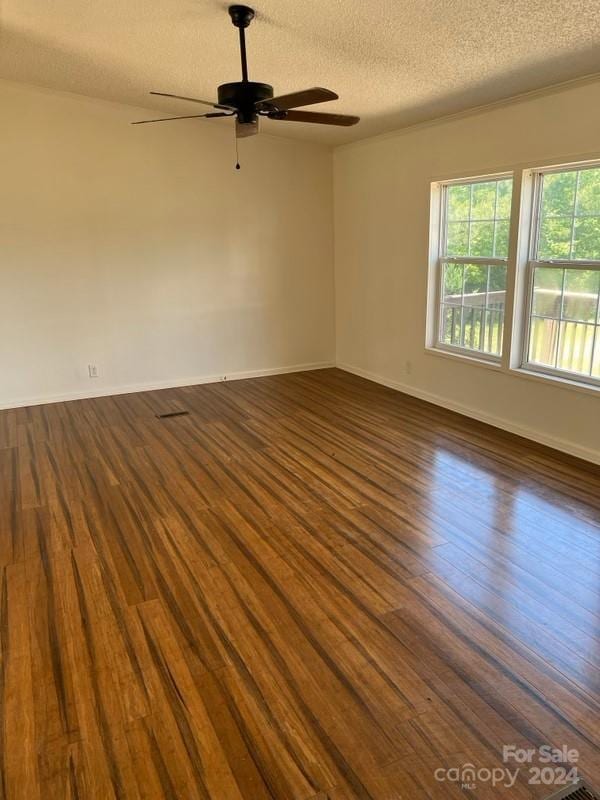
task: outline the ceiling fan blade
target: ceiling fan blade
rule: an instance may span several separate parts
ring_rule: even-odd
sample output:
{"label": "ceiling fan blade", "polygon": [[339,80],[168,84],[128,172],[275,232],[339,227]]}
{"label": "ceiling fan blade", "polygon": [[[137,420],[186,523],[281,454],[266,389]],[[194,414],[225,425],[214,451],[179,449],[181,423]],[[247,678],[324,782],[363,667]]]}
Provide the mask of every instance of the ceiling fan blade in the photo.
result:
{"label": "ceiling fan blade", "polygon": [[258,120],[248,123],[240,123],[239,120],[236,120],[236,138],[244,138],[255,135],[259,133],[259,125]]}
{"label": "ceiling fan blade", "polygon": [[232,116],[232,113],[220,112],[213,112],[215,113],[210,113],[195,115],[191,115],[145,120],[137,121],[130,123],[133,125],[152,123],[166,121],[186,119],[206,118],[227,117]]}
{"label": "ceiling fan blade", "polygon": [[205,100],[176,95],[174,94],[151,91],[150,94],[152,95],[184,100],[222,109],[229,109],[233,107],[222,105]]}
{"label": "ceiling fan blade", "polygon": [[357,124],[361,119],[356,116],[338,114],[320,113],[305,111],[289,110],[284,115],[277,112],[270,113],[268,117],[272,119],[331,125],[342,126],[351,126]]}
{"label": "ceiling fan blade", "polygon": [[309,89],[260,101],[255,104],[257,110],[267,111],[278,110],[286,110],[313,104],[325,102],[338,99],[338,95],[334,91],[319,87],[314,87]]}

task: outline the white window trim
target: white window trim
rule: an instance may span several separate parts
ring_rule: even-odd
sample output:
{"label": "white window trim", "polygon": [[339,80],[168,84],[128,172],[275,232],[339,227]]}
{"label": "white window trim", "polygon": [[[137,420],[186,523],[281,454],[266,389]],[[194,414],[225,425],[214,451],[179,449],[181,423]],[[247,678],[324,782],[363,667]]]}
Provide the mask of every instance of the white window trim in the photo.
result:
{"label": "white window trim", "polygon": [[[530,199],[531,206],[528,224],[529,230],[527,254],[524,268],[526,292],[524,297],[522,332],[518,339],[513,338],[513,347],[519,354],[518,371],[561,380],[571,384],[579,384],[600,391],[600,379],[593,376],[561,369],[529,361],[529,347],[533,302],[533,283],[535,268],[540,267],[551,267],[575,269],[594,269],[600,271],[600,260],[537,259],[537,249],[539,244],[542,182],[544,175],[577,171],[587,168],[600,167],[600,159],[592,159],[584,161],[570,162],[563,165],[554,165],[547,167],[538,167],[527,172],[527,177],[531,184]],[[600,309],[597,307],[596,323],[600,322]],[[519,227],[522,228],[524,221],[519,217]],[[594,334],[594,342],[598,334],[597,327]]]}
{"label": "white window trim", "polygon": [[[428,279],[427,285],[426,332],[425,353],[479,368],[483,367],[524,380],[528,380],[570,392],[577,392],[594,396],[600,395],[600,383],[595,378],[593,383],[581,380],[581,375],[563,371],[543,372],[524,362],[524,353],[528,343],[527,332],[529,321],[529,265],[534,227],[531,220],[535,209],[535,175],[540,172],[562,172],[600,164],[600,152],[570,155],[559,158],[532,160],[511,165],[500,165],[495,171],[481,170],[472,172],[470,177],[459,173],[431,176]],[[439,269],[441,225],[441,194],[443,186],[493,179],[501,176],[513,178],[513,187],[507,270],[507,288],[503,347],[501,360],[482,358],[476,351],[445,348],[437,343],[437,310],[439,306]]]}
{"label": "white window trim", "polygon": [[[502,363],[506,345],[507,316],[510,251],[510,238],[512,234],[512,220],[515,206],[511,206],[511,215],[509,223],[509,256],[505,258],[486,258],[473,256],[461,257],[445,256],[446,244],[446,202],[447,188],[454,185],[467,185],[488,181],[513,180],[513,204],[514,202],[514,174],[509,170],[494,173],[439,181],[432,184],[431,203],[430,254],[427,314],[426,351],[447,355],[488,366],[499,367]],[[504,314],[504,332],[501,356],[456,345],[450,345],[441,341],[439,336],[442,299],[442,287],[443,265],[446,263],[479,264],[483,266],[494,265],[502,265],[507,267],[507,290]]]}

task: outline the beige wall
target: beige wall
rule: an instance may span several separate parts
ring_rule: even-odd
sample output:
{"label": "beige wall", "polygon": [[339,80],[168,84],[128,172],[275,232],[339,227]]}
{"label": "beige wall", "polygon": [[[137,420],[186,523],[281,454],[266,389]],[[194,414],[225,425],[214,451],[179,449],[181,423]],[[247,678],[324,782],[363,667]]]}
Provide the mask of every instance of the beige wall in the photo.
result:
{"label": "beige wall", "polygon": [[[338,364],[405,390],[600,462],[599,396],[426,353],[424,348],[428,245],[429,192],[431,179],[489,172],[540,161],[575,158],[600,153],[600,84],[592,84],[336,149],[335,154],[335,314],[334,309],[331,150],[315,145],[265,136],[241,142],[242,171],[233,170],[233,137],[215,123],[185,122],[143,127],[127,125],[146,111],[0,81],[0,166],[0,407],[68,397],[84,396],[325,363],[337,358]],[[97,363],[101,377],[89,379],[87,364]]]}
{"label": "beige wall", "polygon": [[431,400],[600,462],[600,394],[586,393],[509,373],[498,373],[484,367],[424,352],[427,289],[430,183],[435,179],[483,174],[543,160],[559,161],[600,154],[600,84],[594,83],[487,110],[488,111],[338,148],[335,152],[335,250],[337,349],[338,364]]}
{"label": "beige wall", "polygon": [[[330,362],[334,357],[331,151],[321,146],[266,136],[241,141],[242,171],[234,171],[234,134],[213,122],[185,121],[133,128],[128,121],[157,115],[151,112],[0,81],[0,407],[58,398],[116,392],[137,387],[167,385],[223,375]],[[88,378],[88,363],[98,364],[100,378]]]}

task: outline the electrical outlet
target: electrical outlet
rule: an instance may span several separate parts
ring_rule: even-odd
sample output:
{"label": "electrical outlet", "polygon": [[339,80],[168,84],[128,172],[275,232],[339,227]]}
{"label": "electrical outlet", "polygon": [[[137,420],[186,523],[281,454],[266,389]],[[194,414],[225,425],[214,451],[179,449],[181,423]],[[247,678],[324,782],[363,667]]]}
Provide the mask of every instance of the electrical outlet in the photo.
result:
{"label": "electrical outlet", "polygon": [[405,371],[407,375],[410,375],[412,370],[412,364],[410,360],[406,360],[405,365]]}
{"label": "electrical outlet", "polygon": [[97,365],[93,364],[89,364],[88,367],[88,371],[90,379],[91,378],[97,378],[99,374]]}

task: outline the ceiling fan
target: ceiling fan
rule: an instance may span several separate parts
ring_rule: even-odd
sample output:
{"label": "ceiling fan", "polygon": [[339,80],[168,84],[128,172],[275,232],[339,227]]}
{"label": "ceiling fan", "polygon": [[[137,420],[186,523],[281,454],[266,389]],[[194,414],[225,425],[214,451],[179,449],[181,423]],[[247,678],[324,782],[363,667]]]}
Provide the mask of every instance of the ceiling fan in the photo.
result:
{"label": "ceiling fan", "polygon": [[316,87],[284,95],[274,96],[273,87],[267,84],[249,81],[246,55],[245,28],[249,26],[255,15],[254,9],[241,5],[232,5],[228,9],[233,25],[239,29],[239,39],[241,55],[242,81],[223,84],[218,87],[218,103],[161,92],[150,92],[150,94],[184,100],[209,106],[218,110],[208,113],[139,121],[131,124],[143,124],[181,119],[227,117],[236,117],[236,137],[240,138],[255,135],[259,130],[259,117],[263,116],[273,120],[292,121],[340,126],[350,126],[359,122],[359,117],[340,114],[318,113],[296,109],[300,107],[339,99],[335,92],[324,88]]}

